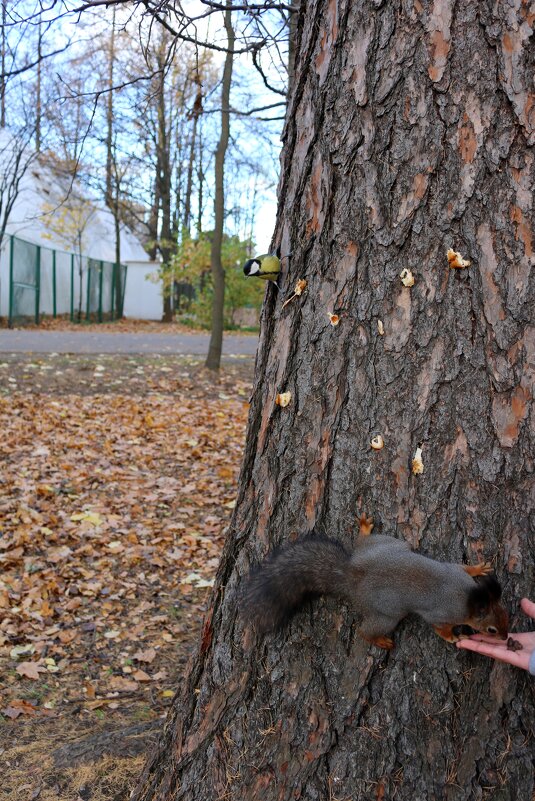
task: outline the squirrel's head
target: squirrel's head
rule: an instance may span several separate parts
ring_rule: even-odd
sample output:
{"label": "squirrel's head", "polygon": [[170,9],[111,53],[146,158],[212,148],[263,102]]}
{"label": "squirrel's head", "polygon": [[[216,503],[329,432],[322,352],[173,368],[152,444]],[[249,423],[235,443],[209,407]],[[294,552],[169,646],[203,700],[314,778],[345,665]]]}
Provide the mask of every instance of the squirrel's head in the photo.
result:
{"label": "squirrel's head", "polygon": [[474,586],[469,592],[467,604],[469,619],[465,622],[478,632],[486,636],[504,640],[508,638],[508,630],[509,618],[507,612],[500,602],[502,588],[493,574],[474,577]]}

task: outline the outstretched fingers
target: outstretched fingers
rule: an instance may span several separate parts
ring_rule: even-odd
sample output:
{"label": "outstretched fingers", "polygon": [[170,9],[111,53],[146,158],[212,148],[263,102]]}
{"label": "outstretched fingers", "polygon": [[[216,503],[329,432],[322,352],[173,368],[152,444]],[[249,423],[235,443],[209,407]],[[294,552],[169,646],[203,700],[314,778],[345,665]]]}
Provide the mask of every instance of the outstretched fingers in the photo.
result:
{"label": "outstretched fingers", "polygon": [[470,639],[463,639],[457,643],[456,647],[460,649],[467,650],[507,663],[520,668],[527,669],[528,666],[529,656],[525,651],[519,651],[509,650],[506,645],[491,644],[486,642]]}
{"label": "outstretched fingers", "polygon": [[530,617],[535,619],[535,603],[531,601],[527,598],[523,598],[521,601],[521,607],[524,613]]}

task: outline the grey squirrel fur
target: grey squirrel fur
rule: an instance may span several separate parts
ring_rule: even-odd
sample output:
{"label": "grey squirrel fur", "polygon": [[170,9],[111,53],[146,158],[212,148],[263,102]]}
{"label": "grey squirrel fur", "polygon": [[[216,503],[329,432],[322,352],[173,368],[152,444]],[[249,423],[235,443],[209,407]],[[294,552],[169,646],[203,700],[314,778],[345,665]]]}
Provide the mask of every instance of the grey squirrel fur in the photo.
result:
{"label": "grey squirrel fur", "polygon": [[[501,588],[494,576],[486,574],[489,566],[480,566],[482,574],[467,574],[468,567],[460,564],[439,562],[413,552],[405,541],[383,535],[359,536],[355,549],[350,551],[337,541],[325,537],[311,536],[276,550],[248,577],[241,596],[242,614],[262,634],[278,629],[311,597],[322,595],[335,596],[347,602],[363,619],[358,632],[365,638],[387,648],[393,644],[387,636],[407,614],[415,613],[437,628],[437,633],[449,640],[455,639],[449,627],[446,633],[442,627],[467,625],[503,639],[507,631],[507,615],[499,603]],[[477,581],[471,575],[478,575]]]}

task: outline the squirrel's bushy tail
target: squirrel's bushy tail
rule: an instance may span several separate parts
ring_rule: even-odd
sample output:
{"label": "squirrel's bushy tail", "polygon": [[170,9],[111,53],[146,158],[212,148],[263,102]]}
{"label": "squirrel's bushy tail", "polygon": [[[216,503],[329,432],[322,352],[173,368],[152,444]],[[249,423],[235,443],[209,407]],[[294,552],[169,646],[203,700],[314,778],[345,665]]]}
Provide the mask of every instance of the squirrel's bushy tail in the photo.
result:
{"label": "squirrel's bushy tail", "polygon": [[311,597],[325,594],[346,597],[349,591],[350,554],[339,542],[322,537],[311,537],[277,550],[255,569],[251,572],[241,593],[240,605],[242,615],[256,626],[258,631],[264,633],[280,628],[301,605]]}

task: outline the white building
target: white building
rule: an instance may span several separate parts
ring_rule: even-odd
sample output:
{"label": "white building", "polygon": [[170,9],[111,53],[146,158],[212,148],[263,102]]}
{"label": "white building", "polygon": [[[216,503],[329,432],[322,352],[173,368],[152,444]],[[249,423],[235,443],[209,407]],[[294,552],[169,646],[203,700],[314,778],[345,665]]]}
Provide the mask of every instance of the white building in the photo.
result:
{"label": "white building", "polygon": [[[113,216],[107,208],[90,197],[78,183],[63,175],[41,156],[32,152],[29,146],[24,149],[18,168],[14,167],[15,158],[22,150],[22,145],[4,130],[0,130],[0,220],[2,224],[13,173],[18,169],[19,174],[24,170],[13,205],[8,217],[0,260],[0,316],[8,316],[9,306],[10,235],[42,248],[43,256],[41,270],[45,272],[39,305],[41,314],[53,314],[53,308],[49,306],[51,280],[45,271],[52,269],[52,251],[56,249],[57,273],[57,314],[64,313],[71,307],[70,253],[80,265],[79,252],[87,259],[115,263],[115,228]],[[159,263],[150,260],[139,240],[126,226],[121,226],[120,239],[121,263],[127,266],[127,273],[124,300],[124,313],[125,317],[161,320],[163,307],[161,282],[157,278]],[[78,284],[85,286],[85,280],[75,281],[76,305],[81,297]],[[24,250],[23,245],[17,245],[20,253]]]}

